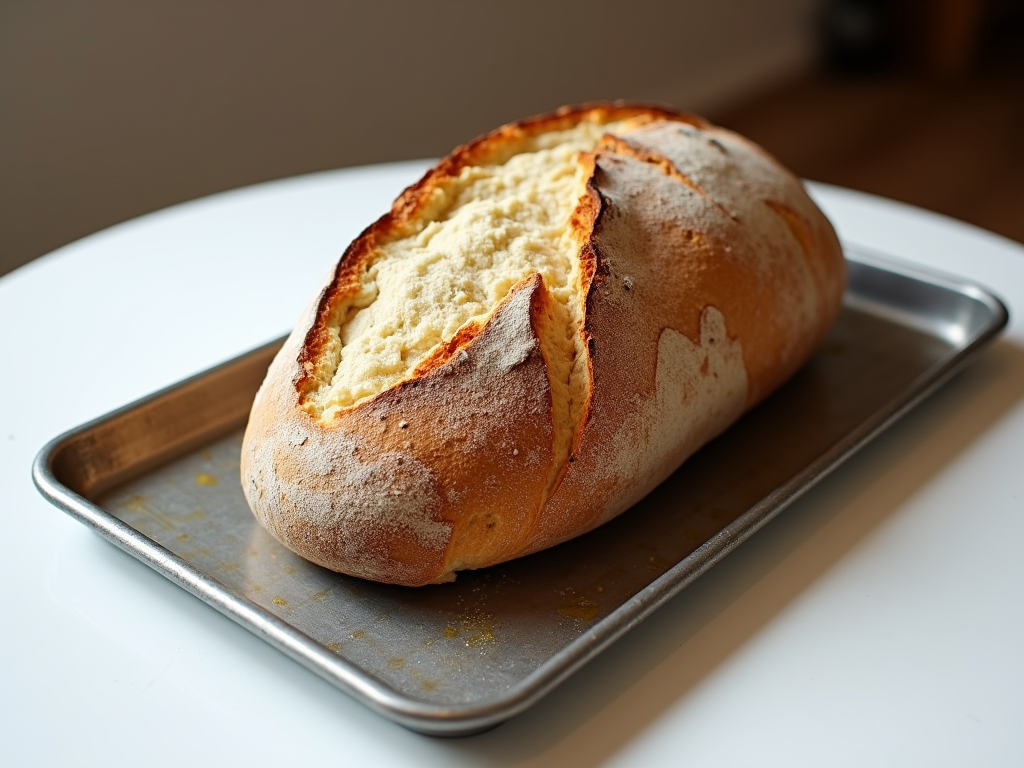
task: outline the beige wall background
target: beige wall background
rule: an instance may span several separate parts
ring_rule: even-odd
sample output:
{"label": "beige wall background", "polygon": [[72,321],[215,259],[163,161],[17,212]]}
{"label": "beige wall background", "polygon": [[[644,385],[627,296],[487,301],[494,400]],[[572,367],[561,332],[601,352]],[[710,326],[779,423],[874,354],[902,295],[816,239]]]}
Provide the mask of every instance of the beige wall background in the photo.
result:
{"label": "beige wall background", "polygon": [[300,0],[293,2],[119,2],[115,0],[1,1],[0,6],[0,274],[85,235],[135,216],[193,198],[255,182],[337,167],[444,154],[457,144],[503,122],[573,102],[621,98],[659,101],[713,115],[761,89],[810,67],[814,58],[813,21],[817,0],[746,0],[590,2],[335,2]]}

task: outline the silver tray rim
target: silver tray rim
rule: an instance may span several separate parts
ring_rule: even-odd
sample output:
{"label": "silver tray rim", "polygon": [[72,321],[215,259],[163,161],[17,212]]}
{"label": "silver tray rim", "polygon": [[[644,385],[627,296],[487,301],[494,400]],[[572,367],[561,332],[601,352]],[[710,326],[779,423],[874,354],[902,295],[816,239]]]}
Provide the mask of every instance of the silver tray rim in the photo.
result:
{"label": "silver tray rim", "polygon": [[517,682],[487,701],[448,705],[422,701],[397,692],[378,678],[340,657],[292,625],[230,589],[62,483],[54,472],[54,461],[61,448],[79,436],[255,355],[264,354],[282,343],[283,337],[230,359],[65,432],[43,445],[32,464],[32,478],[44,498],[124,551],[133,556],[375,712],[414,731],[436,736],[463,736],[485,731],[523,712],[674,597],[962,369],[1005,328],[1010,318],[1005,305],[994,293],[972,281],[913,264],[857,246],[843,244],[847,260],[941,287],[978,301],[990,311],[989,319],[950,355],[925,372],[842,439],[680,561]]}

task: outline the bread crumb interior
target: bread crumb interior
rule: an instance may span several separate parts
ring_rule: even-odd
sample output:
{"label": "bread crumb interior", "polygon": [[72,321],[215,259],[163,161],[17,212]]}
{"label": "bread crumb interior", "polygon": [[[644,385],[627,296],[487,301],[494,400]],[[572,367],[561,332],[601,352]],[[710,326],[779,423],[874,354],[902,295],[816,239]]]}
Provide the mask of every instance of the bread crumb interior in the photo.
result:
{"label": "bread crumb interior", "polygon": [[539,272],[554,302],[550,327],[565,329],[545,341],[554,409],[556,429],[567,426],[570,440],[587,385],[585,365],[573,365],[582,356],[579,248],[569,221],[585,191],[588,173],[578,156],[595,148],[602,135],[622,125],[584,121],[569,129],[526,138],[519,151],[497,164],[464,167],[458,176],[442,184],[409,236],[384,244],[363,273],[360,291],[335,313],[338,320],[331,334],[332,342],[320,360],[333,370],[320,388],[309,395],[305,406],[324,423],[339,410],[353,407],[410,377],[418,364],[469,322],[482,322],[519,282]]}

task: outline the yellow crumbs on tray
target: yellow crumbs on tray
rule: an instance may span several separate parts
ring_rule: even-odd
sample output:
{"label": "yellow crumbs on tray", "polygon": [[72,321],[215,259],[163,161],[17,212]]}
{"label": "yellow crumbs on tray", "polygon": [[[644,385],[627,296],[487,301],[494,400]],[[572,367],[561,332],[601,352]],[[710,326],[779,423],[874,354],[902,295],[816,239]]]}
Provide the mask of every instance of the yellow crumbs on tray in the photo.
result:
{"label": "yellow crumbs on tray", "polygon": [[599,614],[599,606],[595,603],[586,599],[582,599],[574,603],[558,608],[558,613],[582,621],[591,621]]}
{"label": "yellow crumbs on tray", "polygon": [[477,623],[470,625],[467,629],[470,633],[465,641],[466,647],[476,647],[482,644],[495,642],[493,627],[489,624],[485,623]]}
{"label": "yellow crumbs on tray", "polygon": [[196,483],[202,486],[209,487],[216,486],[218,483],[218,479],[212,475],[204,473],[201,473],[196,476]]}

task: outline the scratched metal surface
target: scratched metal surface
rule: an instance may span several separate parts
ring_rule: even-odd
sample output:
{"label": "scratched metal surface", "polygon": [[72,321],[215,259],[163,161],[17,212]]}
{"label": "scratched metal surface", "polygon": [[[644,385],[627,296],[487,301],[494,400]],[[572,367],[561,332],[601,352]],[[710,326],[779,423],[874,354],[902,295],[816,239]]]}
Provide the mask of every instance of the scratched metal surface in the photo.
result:
{"label": "scratched metal surface", "polygon": [[[846,305],[838,323],[810,362],[786,386],[699,453],[635,508],[598,530],[553,549],[478,572],[463,572],[453,584],[411,589],[372,583],[326,571],[290,553],[263,531],[246,507],[238,478],[242,417],[231,431],[204,434],[202,421],[186,423],[192,411],[219,407],[243,415],[253,394],[245,386],[205,383],[202,375],[181,392],[170,390],[120,414],[107,425],[91,424],[54,442],[40,457],[36,482],[55,503],[382,714],[419,731],[454,734],[485,728],[521,711],[710,566],[939,383],[991,339],[1007,319],[998,302],[970,285],[904,273],[892,265],[853,262]],[[232,376],[256,383],[273,350],[263,350],[210,375],[210,382]],[[158,467],[161,429],[169,441],[193,446]],[[113,477],[126,479],[110,491],[94,492]],[[114,454],[121,457],[113,469],[102,463]],[[145,413],[147,430],[131,426]]]}

